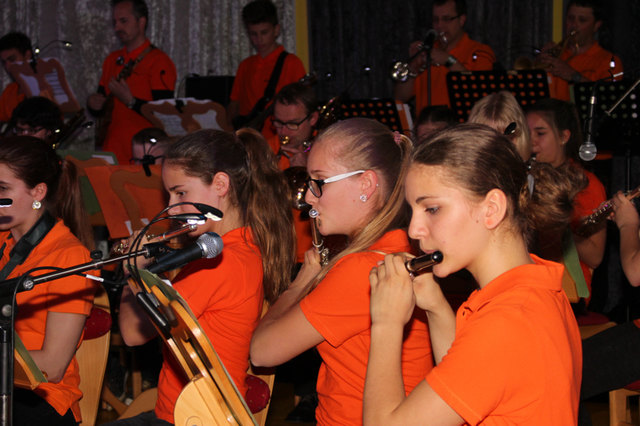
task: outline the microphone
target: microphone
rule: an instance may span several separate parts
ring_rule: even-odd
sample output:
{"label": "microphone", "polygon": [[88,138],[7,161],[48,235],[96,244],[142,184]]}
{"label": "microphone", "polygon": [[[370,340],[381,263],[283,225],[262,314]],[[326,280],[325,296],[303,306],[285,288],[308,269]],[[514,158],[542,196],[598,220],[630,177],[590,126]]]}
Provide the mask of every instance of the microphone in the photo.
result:
{"label": "microphone", "polygon": [[438,37],[438,32],[434,29],[430,29],[427,33],[427,34],[424,41],[423,40],[423,45],[424,49],[428,50],[432,49],[435,42]]}
{"label": "microphone", "polygon": [[214,221],[219,221],[223,218],[223,213],[218,209],[214,207],[201,203],[190,203],[197,209],[208,218]]}
{"label": "microphone", "polygon": [[581,160],[586,161],[592,161],[596,156],[597,152],[597,148],[593,142],[593,124],[596,100],[595,87],[594,83],[594,89],[592,93],[590,98],[589,111],[589,115],[586,133],[586,137],[583,143],[579,148],[579,156]]}
{"label": "microphone", "polygon": [[209,259],[214,258],[222,252],[223,246],[223,242],[221,238],[218,234],[211,232],[206,232],[199,237],[196,242],[184,248],[157,258],[155,263],[146,269],[150,272],[157,274],[180,267],[196,259],[205,258]]}

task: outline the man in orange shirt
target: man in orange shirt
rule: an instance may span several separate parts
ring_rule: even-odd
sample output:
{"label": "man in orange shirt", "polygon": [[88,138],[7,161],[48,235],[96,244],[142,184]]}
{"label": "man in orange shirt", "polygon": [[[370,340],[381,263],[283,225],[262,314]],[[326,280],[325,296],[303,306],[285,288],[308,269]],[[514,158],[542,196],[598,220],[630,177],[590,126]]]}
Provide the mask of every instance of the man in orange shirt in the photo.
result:
{"label": "man in orange shirt", "polygon": [[[143,0],[112,0],[114,31],[124,47],[111,53],[103,62],[102,75],[97,92],[89,96],[87,104],[91,112],[95,115],[104,117],[108,109],[111,114],[111,119],[108,125],[102,146],[102,150],[114,152],[120,164],[128,164],[131,157],[131,139],[139,130],[154,126],[141,115],[141,106],[149,101],[173,97],[176,74],[175,66],[172,61],[164,52],[152,45],[145,35],[148,19],[148,8]],[[126,66],[130,73],[124,71]]]}
{"label": "man in orange shirt", "polygon": [[[450,105],[447,88],[446,77],[449,71],[468,71],[491,70],[496,59],[490,46],[471,40],[463,28],[466,21],[466,0],[435,0],[433,4],[433,29],[438,35],[438,40],[431,50],[431,94],[428,90],[429,80],[426,70],[427,62],[426,51],[419,55],[409,64],[410,73],[407,81],[395,83],[394,92],[394,98],[406,103],[415,96],[415,108],[416,114],[428,105]],[[416,41],[410,45],[410,55],[413,56],[422,47],[422,42]]]}
{"label": "man in orange shirt", "polygon": [[[597,0],[571,0],[568,5],[565,20],[565,34],[566,46],[559,46],[554,43],[545,46],[538,58],[542,64],[546,66],[550,75],[550,95],[555,98],[567,101],[571,100],[569,88],[571,84],[598,80],[611,77],[615,74],[622,72],[623,68],[620,58],[600,46],[594,37],[602,24],[602,3]],[[557,57],[552,52],[557,49],[562,49]]]}
{"label": "man in orange shirt", "polygon": [[[278,44],[276,40],[280,33],[280,26],[278,22],[277,10],[270,0],[256,0],[246,5],[243,9],[242,15],[245,26],[252,45],[258,53],[242,61],[237,70],[230,98],[230,102],[227,108],[228,119],[234,122],[236,128],[246,126],[250,120],[238,116],[256,117],[260,112],[264,110],[274,94],[287,84],[300,80],[305,74],[304,66],[298,57],[285,51],[283,46]],[[281,70],[272,93],[266,93],[270,79],[281,56],[283,56]],[[263,135],[267,138],[274,135],[269,122],[263,128],[261,123],[254,127],[263,129]],[[257,105],[260,100],[262,105]]]}
{"label": "man in orange shirt", "polygon": [[[11,32],[0,38],[0,62],[9,76],[8,66],[15,63],[28,61],[33,58],[33,52],[30,39],[24,34],[19,32]],[[14,109],[26,96],[21,92],[17,83],[13,80],[4,90],[0,96],[0,122],[8,122]]]}

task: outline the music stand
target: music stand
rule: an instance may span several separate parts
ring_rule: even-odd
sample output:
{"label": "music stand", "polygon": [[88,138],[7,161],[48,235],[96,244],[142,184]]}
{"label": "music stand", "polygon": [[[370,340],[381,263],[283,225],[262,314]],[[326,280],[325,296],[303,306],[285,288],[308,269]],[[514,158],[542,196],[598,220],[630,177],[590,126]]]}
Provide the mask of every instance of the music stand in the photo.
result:
{"label": "music stand", "polygon": [[594,82],[574,84],[574,97],[576,106],[582,122],[586,123],[589,119],[590,98],[595,86],[596,103],[595,108],[594,126],[596,141],[607,149],[614,149],[619,147],[619,141],[627,141],[637,139],[640,135],[640,122],[638,118],[640,114],[640,88],[636,88],[625,98],[619,104],[609,116],[605,114],[624,94],[631,86],[633,82],[628,80],[620,81]]}
{"label": "music stand", "polygon": [[393,131],[403,132],[403,127],[400,115],[398,110],[400,107],[396,103],[394,99],[388,98],[382,98],[378,99],[365,99],[347,100],[343,101],[338,111],[339,119],[345,119],[357,117],[362,117],[374,119],[386,125]]}
{"label": "music stand", "polygon": [[36,72],[28,61],[22,62],[17,62],[8,66],[7,70],[13,79],[19,86],[21,91],[28,98],[34,96],[43,96],[55,102],[60,108],[63,113],[74,113],[81,109],[77,100],[67,81],[64,69],[58,60],[54,58],[38,58],[36,64]]}
{"label": "music stand", "polygon": [[156,127],[163,129],[170,136],[182,136],[204,128],[220,129],[228,131],[232,130],[227,120],[226,111],[223,106],[218,103],[208,100],[199,100],[192,98],[179,98],[175,99],[166,99],[145,103],[141,108],[142,115]]}
{"label": "music stand", "polygon": [[480,99],[490,94],[504,90],[512,93],[522,108],[535,102],[536,100],[549,97],[549,89],[546,71],[540,70],[499,70],[479,71],[448,72],[447,77],[447,86],[452,109],[460,122],[466,121],[473,106]]}

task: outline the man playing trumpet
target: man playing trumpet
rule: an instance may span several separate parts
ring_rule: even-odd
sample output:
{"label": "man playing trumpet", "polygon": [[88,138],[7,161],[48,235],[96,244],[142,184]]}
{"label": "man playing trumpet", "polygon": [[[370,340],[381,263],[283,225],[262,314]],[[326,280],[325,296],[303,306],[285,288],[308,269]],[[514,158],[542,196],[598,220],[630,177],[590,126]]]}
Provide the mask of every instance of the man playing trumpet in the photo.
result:
{"label": "man playing trumpet", "polygon": [[[439,36],[439,40],[435,43],[431,51],[431,98],[429,103],[428,82],[427,72],[423,72],[426,68],[427,60],[426,51],[416,57],[409,65],[410,71],[410,78],[404,82],[397,82],[394,88],[394,98],[406,103],[415,96],[415,108],[416,114],[428,105],[445,105],[450,106],[446,82],[446,76],[449,71],[470,71],[491,70],[496,59],[492,50],[489,46],[470,39],[463,27],[466,21],[466,0],[434,0],[433,5],[433,28]],[[413,56],[421,47],[422,42],[416,41],[410,45],[410,55]]]}
{"label": "man playing trumpet", "polygon": [[595,36],[602,24],[602,2],[598,0],[571,0],[568,4],[565,19],[565,38],[561,44],[551,43],[544,47],[537,59],[547,70],[551,76],[549,89],[551,97],[567,101],[570,100],[569,85],[575,83],[594,81],[609,77],[623,71],[621,60],[614,54],[602,48],[596,40]]}

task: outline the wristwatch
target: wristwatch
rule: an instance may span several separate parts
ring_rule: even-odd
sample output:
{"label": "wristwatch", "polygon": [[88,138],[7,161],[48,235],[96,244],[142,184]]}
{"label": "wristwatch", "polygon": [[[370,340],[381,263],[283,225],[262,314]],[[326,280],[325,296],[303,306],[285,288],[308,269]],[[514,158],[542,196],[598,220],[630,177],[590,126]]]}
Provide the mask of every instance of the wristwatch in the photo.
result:
{"label": "wristwatch", "polygon": [[444,65],[448,68],[449,68],[457,63],[458,63],[458,61],[454,56],[450,55],[449,55]]}

